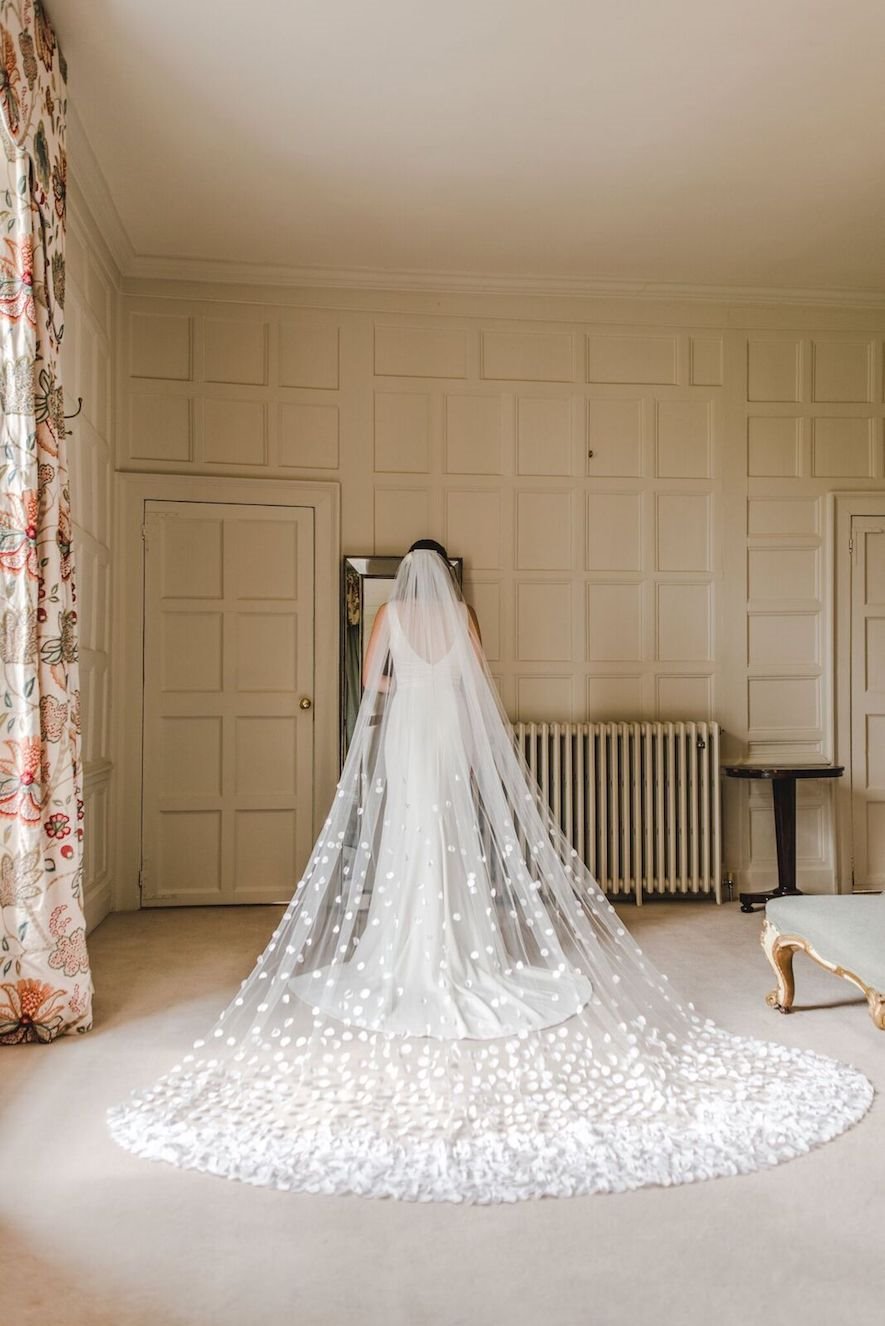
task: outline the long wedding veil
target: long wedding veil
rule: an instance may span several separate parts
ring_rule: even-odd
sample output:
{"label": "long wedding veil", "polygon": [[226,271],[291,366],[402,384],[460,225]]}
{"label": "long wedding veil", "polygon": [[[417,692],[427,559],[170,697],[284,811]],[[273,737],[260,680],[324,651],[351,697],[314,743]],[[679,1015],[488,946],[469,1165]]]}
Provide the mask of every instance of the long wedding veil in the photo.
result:
{"label": "long wedding veil", "polygon": [[422,548],[404,557],[366,662],[364,695],[333,803],[296,892],[257,965],[206,1037],[161,1081],[110,1113],[113,1136],[138,1154],[282,1188],[478,1202],[619,1189],[747,1171],[784,1160],[840,1132],[868,1108],[872,1088],[858,1072],[819,1056],[724,1034],[678,999],[643,953],[556,824],[517,747],[465,606],[443,557]]}

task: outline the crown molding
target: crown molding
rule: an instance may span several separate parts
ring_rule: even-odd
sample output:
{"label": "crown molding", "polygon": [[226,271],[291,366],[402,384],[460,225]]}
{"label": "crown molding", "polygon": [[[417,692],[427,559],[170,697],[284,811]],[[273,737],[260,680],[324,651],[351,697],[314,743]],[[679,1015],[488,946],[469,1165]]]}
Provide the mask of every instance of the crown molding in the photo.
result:
{"label": "crown molding", "polygon": [[118,264],[106,241],[101,229],[85,199],[76,176],[70,174],[68,180],[67,203],[67,234],[71,242],[77,234],[88,249],[91,258],[103,272],[112,288],[119,290],[122,285],[122,275]]}
{"label": "crown molding", "polygon": [[79,193],[81,202],[90,214],[121,277],[129,272],[136,260],[135,250],[119,215],[106,179],[75,107],[69,99],[67,113],[67,151],[72,182]]}
{"label": "crown molding", "polygon": [[885,310],[885,290],[864,290],[848,288],[765,287],[659,282],[606,277],[498,274],[475,272],[405,269],[342,268],[253,263],[233,260],[138,254],[121,219],[104,174],[75,107],[68,102],[68,135],[72,177],[100,232],[122,278],[135,281],[161,281],[208,285],[233,285],[257,288],[334,290],[451,295],[483,295],[610,299],[726,305],[803,306]]}
{"label": "crown molding", "polygon": [[453,294],[610,298],[748,305],[792,305],[885,309],[885,290],[754,287],[653,282],[610,278],[564,277],[402,269],[304,267],[154,255],[134,255],[124,273],[133,279],[283,288],[326,289]]}

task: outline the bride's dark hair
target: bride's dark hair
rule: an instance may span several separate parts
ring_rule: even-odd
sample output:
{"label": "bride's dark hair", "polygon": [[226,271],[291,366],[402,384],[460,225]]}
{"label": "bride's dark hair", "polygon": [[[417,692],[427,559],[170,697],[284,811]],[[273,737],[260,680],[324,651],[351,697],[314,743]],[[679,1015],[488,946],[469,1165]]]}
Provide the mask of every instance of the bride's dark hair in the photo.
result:
{"label": "bride's dark hair", "polygon": [[417,550],[427,550],[434,551],[447,562],[450,560],[446,549],[443,545],[436,541],[431,539],[419,539],[411,545],[409,552]]}
{"label": "bride's dark hair", "polygon": [[[456,596],[460,601],[463,597],[463,591],[446,549],[442,544],[432,539],[419,539],[412,544],[409,550],[409,554],[415,551],[424,550],[436,553],[441,559],[447,571]],[[416,587],[414,582],[411,587],[413,593]],[[426,593],[429,586],[425,584],[424,588]]]}

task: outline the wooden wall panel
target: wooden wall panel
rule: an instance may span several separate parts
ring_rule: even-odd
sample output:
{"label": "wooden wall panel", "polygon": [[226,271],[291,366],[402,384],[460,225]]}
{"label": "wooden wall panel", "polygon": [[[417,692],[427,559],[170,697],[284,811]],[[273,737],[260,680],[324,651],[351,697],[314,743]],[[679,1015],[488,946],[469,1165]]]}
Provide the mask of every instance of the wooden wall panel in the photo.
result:
{"label": "wooden wall panel", "polygon": [[[718,718],[725,726],[725,757],[822,757],[830,750],[831,702],[827,679],[829,590],[826,495],[839,489],[885,484],[883,327],[860,333],[847,312],[813,314],[769,307],[703,310],[616,301],[549,300],[319,291],[258,290],[240,301],[221,284],[194,292],[133,282],[120,328],[124,396],[116,458],[121,469],[341,481],[344,553],[401,552],[420,535],[440,538],[461,557],[502,698],[510,716],[528,719]],[[768,803],[751,801],[746,786],[726,786],[727,865],[741,881],[768,883],[773,873],[761,827]],[[814,848],[813,883],[827,887],[833,868],[826,789],[808,803],[825,836]]]}

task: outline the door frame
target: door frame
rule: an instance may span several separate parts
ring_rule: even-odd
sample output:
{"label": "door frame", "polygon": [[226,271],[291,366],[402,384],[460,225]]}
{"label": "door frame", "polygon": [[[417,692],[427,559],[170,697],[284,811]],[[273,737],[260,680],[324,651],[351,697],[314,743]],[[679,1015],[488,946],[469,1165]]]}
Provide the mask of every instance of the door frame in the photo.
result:
{"label": "door frame", "polygon": [[338,716],[340,485],[335,482],[226,478],[228,477],[130,473],[116,475],[116,514],[114,596],[114,626],[111,667],[114,682],[111,712],[116,778],[115,800],[116,836],[113,902],[114,910],[137,910],[140,905],[143,715],[144,538],[145,504],[151,500],[313,508],[315,525],[314,588],[314,661],[313,832],[316,837],[324,821],[338,777]]}
{"label": "door frame", "polygon": [[832,560],[832,606],[830,614],[833,677],[832,742],[835,763],[845,766],[845,777],[836,781],[837,829],[837,892],[852,893],[853,826],[851,783],[852,758],[851,691],[851,615],[852,599],[851,588],[852,556],[849,545],[853,516],[885,516],[885,490],[830,493],[829,525]]}

